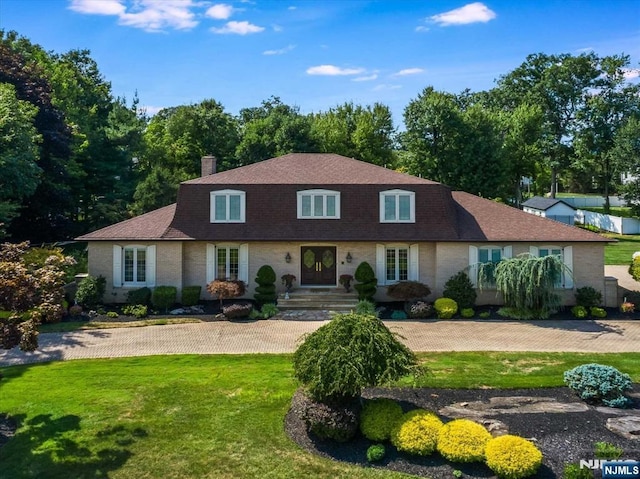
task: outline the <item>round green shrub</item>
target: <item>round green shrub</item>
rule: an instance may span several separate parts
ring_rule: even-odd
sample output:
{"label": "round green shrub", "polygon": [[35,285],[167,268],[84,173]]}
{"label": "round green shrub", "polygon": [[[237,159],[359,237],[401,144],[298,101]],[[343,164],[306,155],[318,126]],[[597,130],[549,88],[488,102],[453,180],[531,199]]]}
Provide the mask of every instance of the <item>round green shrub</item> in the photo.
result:
{"label": "round green shrub", "polygon": [[534,475],[539,468],[542,462],[542,454],[538,448],[531,442],[521,437],[512,435],[506,435],[493,438],[487,442],[485,450],[486,464],[500,479],[519,479],[528,477]]}
{"label": "round green shrub", "polygon": [[365,300],[361,300],[356,304],[355,311],[358,314],[362,314],[367,315],[378,316],[375,305],[373,302]]}
{"label": "round green shrub", "polygon": [[258,285],[255,289],[254,299],[260,304],[273,303],[276,303],[277,295],[275,282],[276,280],[276,274],[273,268],[269,265],[263,265],[258,270],[255,280]]}
{"label": "round green shrub", "polygon": [[576,304],[585,308],[589,308],[599,306],[602,302],[602,294],[594,288],[589,286],[583,287],[577,289],[575,294],[576,298]]}
{"label": "round green shrub", "polygon": [[184,306],[193,306],[199,303],[201,292],[201,286],[197,285],[195,286],[187,286],[183,287],[182,292],[182,297],[181,304]]}
{"label": "round green shrub", "polygon": [[98,304],[102,302],[106,287],[106,279],[102,276],[95,277],[89,276],[80,281],[75,296],[75,301],[80,304],[88,308],[93,308]]}
{"label": "round green shrub", "polygon": [[440,319],[450,319],[456,314],[458,310],[458,306],[456,302],[452,299],[448,298],[439,298],[434,302],[434,307],[436,311],[437,317]]}
{"label": "round green shrub", "polygon": [[355,280],[359,282],[353,286],[358,292],[359,300],[365,300],[373,302],[373,298],[377,290],[377,279],[373,270],[370,264],[366,262],[363,262],[358,265],[354,274]]}
{"label": "round green shrub", "polygon": [[360,419],[360,430],[367,439],[374,441],[384,441],[389,439],[392,429],[402,416],[403,412],[401,406],[396,402],[390,399],[381,398],[365,402],[362,411]]}
{"label": "round green shrub", "polygon": [[578,464],[575,463],[565,464],[562,477],[565,479],[593,479],[594,475],[593,471],[587,468],[582,467]]}
{"label": "round green shrub", "polygon": [[169,307],[175,304],[177,296],[177,288],[174,286],[158,286],[154,288],[152,294],[151,301],[154,307],[160,310],[167,311]]}
{"label": "round green shrub", "polygon": [[378,462],[385,458],[386,452],[385,446],[382,444],[374,444],[368,448],[366,454],[368,462]]}
{"label": "round green shrub", "polygon": [[391,315],[390,319],[397,320],[402,320],[407,319],[407,313],[406,315],[405,311],[399,310],[394,310]]}
{"label": "round green shrub", "polygon": [[588,316],[588,312],[586,308],[586,307],[579,305],[572,307],[571,312],[574,317],[578,319],[583,319],[587,317]]}
{"label": "round green shrub", "polygon": [[132,290],[127,293],[127,303],[134,305],[148,305],[150,304],[152,292],[150,288],[146,287]]}
{"label": "round green shrub", "polygon": [[597,307],[591,307],[590,310],[590,315],[595,318],[604,318],[607,316],[607,312],[603,308]]}
{"label": "round green shrub", "polygon": [[400,451],[406,452],[410,454],[425,456],[432,454],[436,449],[439,431],[443,426],[442,422],[435,413],[428,411],[418,409],[405,413],[392,430],[390,438],[393,445]]}
{"label": "round green shrub", "polygon": [[473,318],[475,314],[475,311],[472,309],[474,308],[465,308],[460,311],[462,318],[468,319]]}
{"label": "round green shrub", "polygon": [[440,429],[438,437],[437,448],[438,452],[446,459],[455,462],[460,462],[464,463],[473,462],[481,462],[485,460],[484,452],[486,444],[492,437],[485,427],[475,422],[468,419],[456,419],[446,424]]}
{"label": "round green shrub", "polygon": [[110,311],[106,313],[106,315],[108,318],[115,319],[119,317],[118,313],[114,311]]}
{"label": "round green shrub", "polygon": [[419,369],[415,354],[397,339],[395,335],[376,316],[349,313],[335,316],[332,321],[306,336],[304,341],[296,350],[293,357],[294,374],[315,400],[329,402],[335,402],[359,396],[362,388],[375,386],[397,380],[407,374],[417,373]]}
{"label": "round green shrub", "polygon": [[599,402],[611,407],[625,407],[629,400],[625,397],[624,393],[632,389],[632,382],[629,375],[621,372],[614,367],[593,363],[582,365],[567,371],[564,374],[564,381],[567,386],[579,395],[580,398],[586,401]]}
{"label": "round green shrub", "polygon": [[443,293],[443,297],[453,299],[457,303],[460,308],[472,308],[475,304],[477,297],[476,289],[465,271],[461,271],[450,278],[445,284]]}

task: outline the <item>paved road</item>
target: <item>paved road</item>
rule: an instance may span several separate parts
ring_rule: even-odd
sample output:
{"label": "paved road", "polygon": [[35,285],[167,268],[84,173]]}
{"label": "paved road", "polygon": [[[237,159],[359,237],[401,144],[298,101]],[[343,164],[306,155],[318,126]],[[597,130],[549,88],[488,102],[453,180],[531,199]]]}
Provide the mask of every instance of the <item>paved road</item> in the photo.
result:
{"label": "paved road", "polygon": [[[38,352],[24,353],[16,349],[0,352],[0,366],[40,362],[86,358],[103,358],[168,354],[231,354],[254,353],[288,353],[294,351],[302,335],[314,331],[326,321],[265,320],[253,322],[214,322],[83,331],[41,334]],[[405,337],[404,341],[413,351],[503,351],[640,352],[640,320],[600,321],[571,320],[555,321],[445,321],[428,320],[424,321],[390,321],[385,323],[393,330]]]}

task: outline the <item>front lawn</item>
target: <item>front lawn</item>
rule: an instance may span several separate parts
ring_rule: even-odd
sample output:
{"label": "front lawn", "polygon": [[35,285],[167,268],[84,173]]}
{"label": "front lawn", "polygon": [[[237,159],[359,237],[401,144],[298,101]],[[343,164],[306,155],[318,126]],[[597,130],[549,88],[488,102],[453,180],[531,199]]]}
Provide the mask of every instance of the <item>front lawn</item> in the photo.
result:
{"label": "front lawn", "polygon": [[630,265],[633,253],[640,250],[640,235],[621,235],[613,233],[600,233],[605,236],[619,241],[615,244],[607,244],[605,247],[605,264],[610,265]]}
{"label": "front lawn", "polygon": [[[9,413],[20,425],[15,437],[0,449],[0,477],[23,478],[260,478],[401,478],[405,475],[333,462],[306,453],[287,438],[282,423],[297,383],[293,380],[290,355],[217,356],[166,356],[72,361],[4,368],[0,388],[0,411]],[[640,354],[506,353],[465,353],[424,353],[420,357],[431,371],[419,380],[420,385],[435,387],[534,387],[562,385],[562,373],[576,365],[589,362],[602,362],[629,373],[635,382],[640,381]]]}

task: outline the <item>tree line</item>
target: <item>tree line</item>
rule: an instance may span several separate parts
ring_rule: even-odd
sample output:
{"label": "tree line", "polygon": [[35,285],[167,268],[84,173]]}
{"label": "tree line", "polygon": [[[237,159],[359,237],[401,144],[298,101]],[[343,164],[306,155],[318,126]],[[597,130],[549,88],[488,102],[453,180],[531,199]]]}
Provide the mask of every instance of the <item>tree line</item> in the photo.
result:
{"label": "tree line", "polygon": [[[404,132],[394,124],[389,107],[380,103],[364,106],[348,102],[318,113],[302,114],[298,108],[272,96],[255,107],[242,108],[237,116],[230,113],[215,99],[163,109],[151,118],[139,105],[137,95],[130,100],[114,96],[110,85],[87,50],[75,50],[62,54],[49,52],[16,33],[0,31],[0,238],[46,242],[64,240],[173,202],[180,182],[200,175],[200,157],[210,154],[217,156],[219,172],[292,152],[332,152],[438,181],[457,189],[519,205],[523,198],[522,177],[532,178],[531,192],[555,195],[557,186],[577,192],[621,193],[640,204],[640,86],[627,80],[631,59],[623,55],[600,57],[594,53],[550,55],[540,53],[528,56],[519,67],[499,78],[492,90],[454,94],[427,87],[404,108]],[[622,186],[620,174],[636,176],[636,180]]]}

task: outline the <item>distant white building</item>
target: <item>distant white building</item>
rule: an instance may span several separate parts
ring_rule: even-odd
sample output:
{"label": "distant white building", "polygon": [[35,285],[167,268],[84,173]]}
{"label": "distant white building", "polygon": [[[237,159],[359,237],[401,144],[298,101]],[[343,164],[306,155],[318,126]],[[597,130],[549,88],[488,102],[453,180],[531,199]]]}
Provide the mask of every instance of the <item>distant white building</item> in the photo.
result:
{"label": "distant white building", "polygon": [[538,216],[544,217],[570,225],[574,225],[576,209],[572,206],[561,199],[540,197],[536,196],[523,203],[523,210],[524,212]]}
{"label": "distant white building", "polygon": [[629,173],[622,173],[621,176],[621,180],[622,184],[627,184],[635,181],[638,180],[638,177]]}

